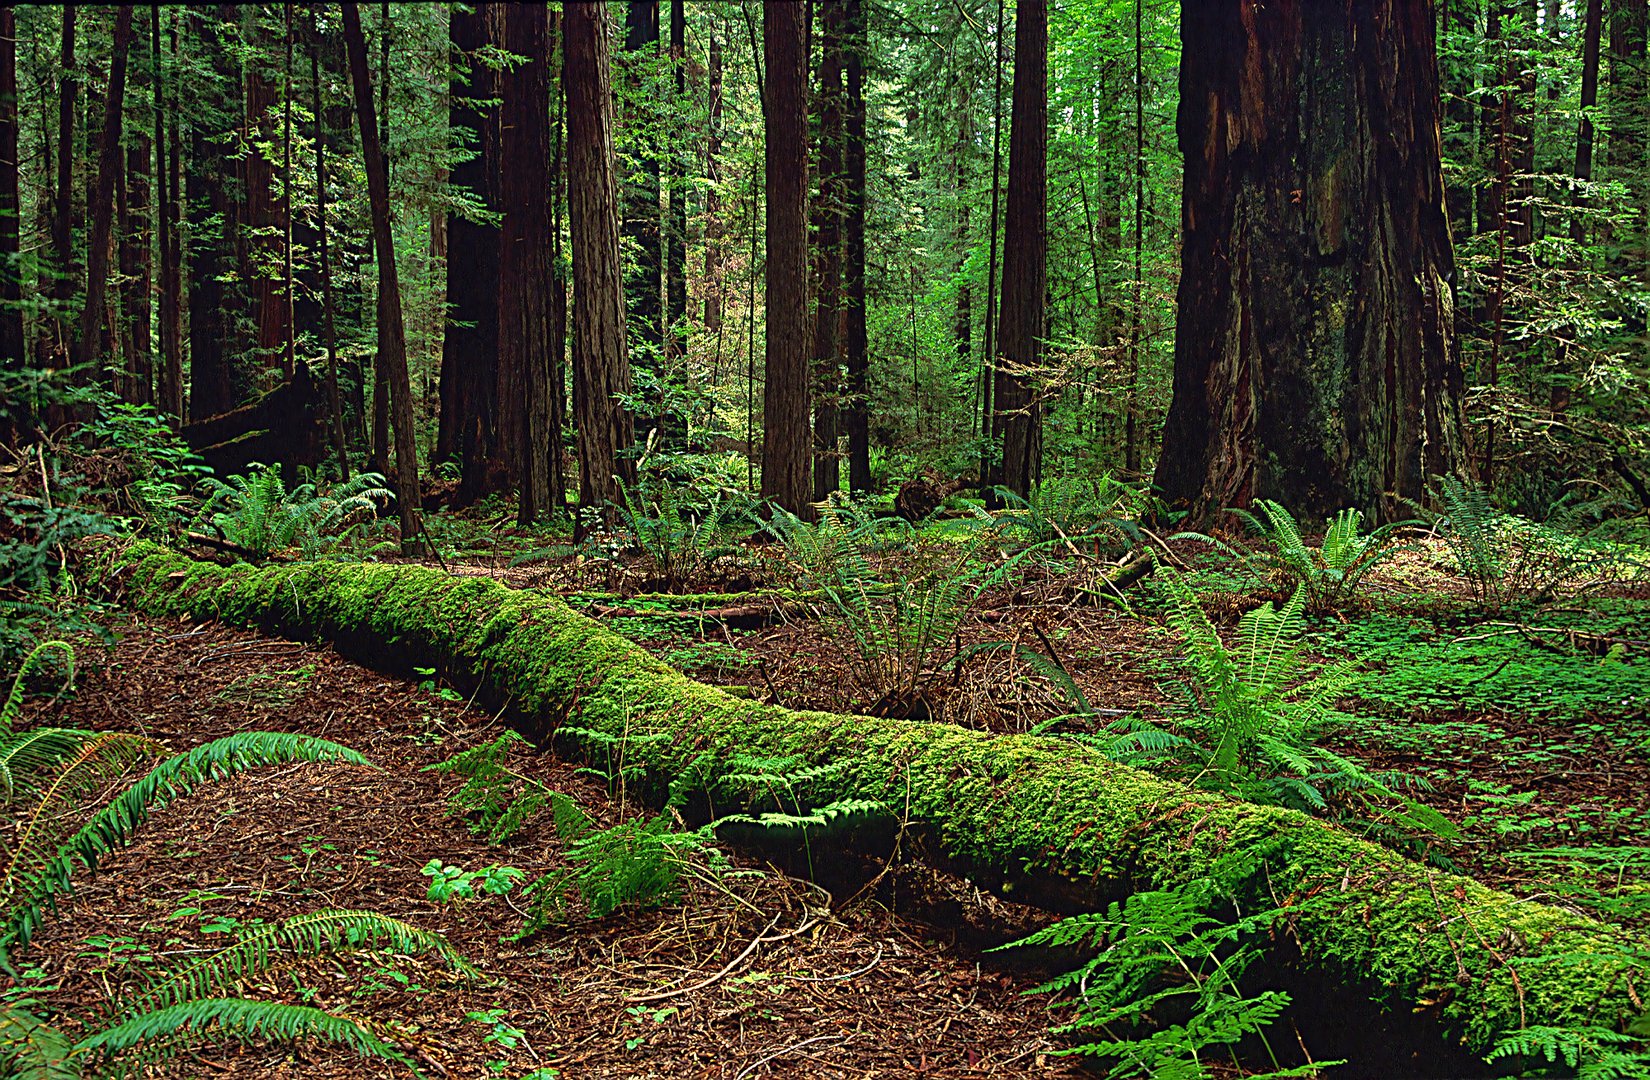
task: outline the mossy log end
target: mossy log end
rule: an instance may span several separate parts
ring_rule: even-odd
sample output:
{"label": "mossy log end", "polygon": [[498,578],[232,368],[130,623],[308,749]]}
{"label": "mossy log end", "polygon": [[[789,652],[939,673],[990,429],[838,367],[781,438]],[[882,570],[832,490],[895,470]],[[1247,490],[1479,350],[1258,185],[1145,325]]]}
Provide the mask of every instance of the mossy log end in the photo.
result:
{"label": "mossy log end", "polygon": [[841,764],[839,795],[882,800],[924,834],[924,844],[980,882],[1030,900],[1037,892],[1090,902],[1194,879],[1224,852],[1267,844],[1279,854],[1268,862],[1264,888],[1278,898],[1328,897],[1303,908],[1291,927],[1307,962],[1386,1008],[1412,1010],[1434,1020],[1446,1036],[1477,1052],[1526,1025],[1599,1024],[1619,1028],[1644,1012],[1643,938],[1558,908],[1519,899],[1463,877],[1437,872],[1300,813],[1233,802],[1083,753],[1069,742],[1044,737],[988,735],[947,725],[786,710],[742,700],[691,680],[552,597],[420,567],[325,564],[220,567],[140,541],[106,557],[105,578],[138,611],[216,619],[286,635],[330,640],[347,654],[403,669],[433,665],[459,685],[470,683],[544,733],[566,723],[629,738],[628,759],[663,776],[714,775],[734,753],[789,754]]}

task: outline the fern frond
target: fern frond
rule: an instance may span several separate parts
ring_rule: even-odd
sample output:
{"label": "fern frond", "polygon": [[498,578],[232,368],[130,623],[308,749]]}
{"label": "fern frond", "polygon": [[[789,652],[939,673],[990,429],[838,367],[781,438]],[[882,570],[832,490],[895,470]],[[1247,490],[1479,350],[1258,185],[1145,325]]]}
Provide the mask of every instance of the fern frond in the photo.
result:
{"label": "fern frond", "polygon": [[412,1066],[405,1055],[378,1036],[366,1023],[309,1007],[230,998],[215,998],[186,1002],[141,1014],[84,1038],[73,1048],[76,1055],[94,1056],[108,1063],[135,1049],[151,1060],[169,1055],[206,1036],[228,1037],[242,1040],[267,1039],[284,1042],[313,1039],[345,1046],[363,1057],[376,1057]]}
{"label": "fern frond", "polygon": [[479,977],[479,973],[444,937],[395,918],[363,910],[322,910],[255,927],[229,946],[188,963],[159,972],[139,994],[121,1002],[118,1015],[126,1019],[147,1011],[231,993],[284,959],[363,949],[407,956],[432,955],[467,978]]}
{"label": "fern frond", "polygon": [[20,711],[27,677],[34,670],[43,664],[46,656],[58,650],[64,654],[66,671],[64,687],[72,685],[75,672],[75,656],[73,648],[65,641],[53,639],[41,642],[34,646],[22,661],[0,710],[0,733],[9,733]]}
{"label": "fern frond", "polygon": [[192,792],[198,786],[248,769],[299,762],[333,761],[366,766],[372,764],[358,752],[329,741],[294,733],[246,732],[215,740],[163,761],[98,812],[51,857],[22,876],[9,879],[0,920],[0,957],[13,946],[26,945],[40,921],[42,907],[70,888],[70,880],[77,864],[95,871],[99,857],[127,844],[151,813]]}
{"label": "fern frond", "polygon": [[12,1080],[80,1080],[81,1070],[71,1057],[72,1046],[61,1030],[37,1016],[29,1009],[37,1003],[27,999],[0,1005],[0,1075]]}
{"label": "fern frond", "polygon": [[23,732],[0,735],[0,784],[6,801],[11,801],[21,794],[30,794],[39,790],[39,779],[59,767],[66,758],[77,753],[96,734],[86,730],[48,727]]}

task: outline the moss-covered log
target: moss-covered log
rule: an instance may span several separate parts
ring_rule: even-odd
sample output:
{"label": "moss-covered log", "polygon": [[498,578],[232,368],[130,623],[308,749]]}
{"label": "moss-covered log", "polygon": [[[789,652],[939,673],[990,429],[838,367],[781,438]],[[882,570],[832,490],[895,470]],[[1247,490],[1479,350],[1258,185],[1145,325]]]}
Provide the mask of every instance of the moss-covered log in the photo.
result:
{"label": "moss-covered log", "polygon": [[840,795],[883,800],[925,834],[926,845],[985,884],[1026,895],[1052,886],[1092,899],[1192,880],[1225,851],[1271,844],[1265,887],[1279,898],[1329,897],[1302,909],[1292,928],[1307,962],[1336,979],[1358,986],[1383,1007],[1417,1011],[1437,1021],[1445,1035],[1478,1052],[1525,1025],[1603,1024],[1618,1029],[1646,1011],[1645,941],[1599,922],[1435,871],[1299,813],[1238,803],[1081,753],[1070,743],[1045,737],[988,735],[951,726],[787,710],[755,704],[692,681],[553,597],[413,566],[315,564],[223,568],[141,542],[109,557],[107,578],[137,610],[212,618],[286,635],[327,639],[347,653],[407,667],[436,666],[457,683],[474,685],[545,731],[565,722],[630,738],[630,760],[664,774],[708,773],[738,751],[840,762]]}

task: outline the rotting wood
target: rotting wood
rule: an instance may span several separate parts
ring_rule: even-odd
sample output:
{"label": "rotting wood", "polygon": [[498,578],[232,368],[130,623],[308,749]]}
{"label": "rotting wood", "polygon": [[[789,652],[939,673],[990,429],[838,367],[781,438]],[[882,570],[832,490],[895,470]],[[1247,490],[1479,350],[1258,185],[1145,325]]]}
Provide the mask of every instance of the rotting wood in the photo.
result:
{"label": "rotting wood", "polygon": [[99,575],[128,605],[150,614],[187,614],[297,637],[327,639],[344,654],[400,672],[424,665],[491,704],[509,703],[517,722],[542,737],[572,725],[625,740],[626,760],[658,780],[726,772],[735,754],[788,755],[839,766],[823,796],[882,800],[902,817],[906,831],[940,864],[967,871],[977,884],[1061,911],[1090,907],[1132,891],[1193,881],[1226,851],[1271,844],[1278,853],[1253,888],[1281,903],[1312,895],[1334,899],[1303,908],[1287,925],[1308,970],[1351,986],[1382,1007],[1411,1009],[1470,1050],[1481,1052],[1526,1025],[1602,1024],[1619,1028],[1644,1015],[1644,936],[1437,871],[1294,811],[1234,802],[1084,753],[1071,742],[1041,736],[984,734],[947,725],[786,710],[742,700],[686,677],[552,597],[416,566],[313,564],[224,568],[142,541],[106,551]]}

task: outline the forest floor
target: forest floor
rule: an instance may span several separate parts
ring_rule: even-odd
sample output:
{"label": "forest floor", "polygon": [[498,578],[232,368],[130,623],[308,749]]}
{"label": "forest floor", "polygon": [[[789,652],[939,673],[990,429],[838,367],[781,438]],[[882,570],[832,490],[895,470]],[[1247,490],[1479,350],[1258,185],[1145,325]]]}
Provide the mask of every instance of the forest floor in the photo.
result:
{"label": "forest floor", "polygon": [[[35,940],[27,974],[64,1013],[91,1010],[152,963],[190,956],[255,923],[322,907],[374,909],[444,933],[484,976],[465,982],[435,964],[370,954],[307,962],[253,993],[371,1019],[433,1077],[1044,1076],[1079,1072],[1048,1028],[1064,1015],[1025,993],[1053,972],[989,949],[1050,921],[914,862],[814,868],[792,877],[747,852],[732,854],[734,873],[688,875],[680,902],[561,925],[516,943],[524,914],[509,894],[447,903],[428,899],[427,865],[517,868],[529,880],[566,866],[565,847],[547,822],[492,846],[449,811],[459,778],[427,768],[498,737],[499,725],[438,684],[402,681],[353,665],[323,648],[210,625],[125,619],[60,713],[27,720],[143,732],[179,750],[237,730],[286,730],[321,736],[364,752],[379,769],[306,764],[240,776],[159,813],[133,846],[107,859]],[[1431,857],[1488,883],[1629,927],[1650,925],[1650,589],[1640,580],[1616,581],[1545,603],[1483,607],[1435,548],[1421,547],[1371,578],[1357,605],[1310,623],[1307,661],[1355,656],[1358,670],[1338,703],[1346,718],[1328,745],[1370,768],[1403,771],[1418,798],[1452,820],[1459,835],[1429,842]],[[888,695],[832,605],[785,588],[797,579],[773,544],[743,547],[734,573],[685,579],[667,596],[636,558],[532,551],[536,538],[494,529],[485,552],[449,545],[444,567],[554,592],[694,678],[789,707],[930,717],[985,730],[1093,737],[1132,717],[1174,728],[1185,709],[1186,668],[1159,583],[1149,579],[1112,601],[1095,584],[1108,565],[1097,557],[1036,566],[969,596],[942,649],[910,658],[913,692]],[[326,1051],[216,1050],[179,1063],[188,1076],[397,1076],[397,1068]],[[1187,542],[1170,546],[1223,635],[1259,603],[1283,597]],[[509,767],[575,799],[602,827],[649,813],[582,768],[521,746]],[[908,590],[920,570],[894,559],[879,564],[879,577]]]}
{"label": "forest floor", "polygon": [[[545,931],[522,943],[508,940],[523,920],[508,894],[440,904],[427,898],[426,864],[516,867],[531,879],[566,864],[551,827],[532,825],[502,846],[489,845],[446,811],[459,778],[425,768],[498,736],[498,725],[440,688],[389,678],[341,659],[328,649],[211,625],[134,620],[117,623],[118,644],[91,664],[78,693],[52,721],[92,729],[142,732],[180,750],[234,732],[271,729],[320,736],[360,750],[380,768],[306,763],[234,777],[158,813],[133,846],[102,861],[26,953],[28,981],[64,1014],[87,1016],[156,961],[183,959],[224,943],[235,930],[321,908],[370,909],[443,933],[483,974],[479,981],[462,980],[436,962],[365,953],[312,961],[250,990],[251,996],[317,1006],[377,1023],[432,1077],[1050,1076],[1070,1075],[1075,1063],[1051,1054],[1050,1013],[1022,994],[1038,980],[982,949],[1048,920],[913,864],[900,866],[860,897],[834,896],[746,857],[731,874],[690,878],[680,902]],[[277,1049],[213,1049],[175,1063],[179,1076],[310,1077],[405,1076],[399,1065],[358,1060],[345,1051]],[[510,766],[575,799],[603,826],[643,813],[567,763],[523,750]]]}

